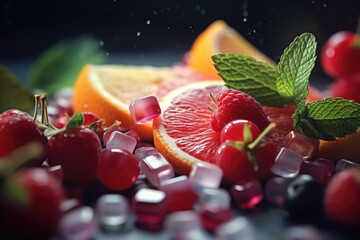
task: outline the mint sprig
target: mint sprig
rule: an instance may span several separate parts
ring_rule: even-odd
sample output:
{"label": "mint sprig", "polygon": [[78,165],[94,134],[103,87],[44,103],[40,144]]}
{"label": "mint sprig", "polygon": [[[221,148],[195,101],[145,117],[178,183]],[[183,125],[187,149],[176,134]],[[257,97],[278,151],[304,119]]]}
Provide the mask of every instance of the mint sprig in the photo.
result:
{"label": "mint sprig", "polygon": [[240,90],[250,95],[263,105],[271,107],[286,107],[289,105],[296,105],[296,110],[293,115],[295,128],[300,130],[308,136],[318,139],[333,140],[337,137],[343,137],[348,134],[355,133],[360,126],[360,104],[340,98],[331,98],[307,104],[308,88],[309,78],[312,70],[315,64],[316,56],[316,41],[314,36],[310,33],[304,33],[294,39],[294,41],[284,51],[280,59],[278,66],[274,68],[269,66],[250,57],[239,54],[219,54],[212,57],[215,66],[227,87]]}
{"label": "mint sprig", "polygon": [[264,63],[257,61],[251,57],[238,54],[219,54],[212,57],[215,63],[215,67],[219,72],[219,74],[222,78],[227,86],[231,88],[238,89],[254,97],[263,105],[274,107],[283,107],[284,105],[289,105],[293,104],[292,99],[281,95],[278,90],[276,82],[278,77],[278,74],[275,68],[271,67]]}
{"label": "mint sprig", "polygon": [[340,98],[329,98],[324,100],[314,102],[307,104],[303,112],[294,114],[294,126],[305,134],[319,139],[330,140],[335,140],[335,137],[343,137],[348,134],[354,133],[360,127],[360,104]]}
{"label": "mint sprig", "polygon": [[277,81],[277,88],[279,92],[282,96],[286,96],[292,98],[296,105],[298,110],[301,112],[304,110],[307,96],[308,96],[308,84],[310,75],[313,68],[315,64],[316,56],[316,41],[314,35],[309,33],[305,33],[295,38],[288,48],[286,48],[280,59],[277,69],[279,74]]}

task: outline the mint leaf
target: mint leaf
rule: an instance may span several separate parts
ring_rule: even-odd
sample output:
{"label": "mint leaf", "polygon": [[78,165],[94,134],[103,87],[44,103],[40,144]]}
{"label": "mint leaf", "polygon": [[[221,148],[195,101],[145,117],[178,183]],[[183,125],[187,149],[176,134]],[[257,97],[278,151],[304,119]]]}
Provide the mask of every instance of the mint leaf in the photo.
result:
{"label": "mint leaf", "polygon": [[31,110],[34,106],[34,96],[32,92],[24,87],[20,83],[12,73],[4,66],[0,64],[0,92],[1,90],[0,97],[0,113],[8,109],[18,109],[23,111],[27,111]]}
{"label": "mint leaf", "polygon": [[311,72],[315,64],[316,56],[316,41],[314,35],[308,33],[304,33],[299,36],[295,38],[293,42],[290,45],[284,52],[277,67],[278,72],[279,76],[277,80],[277,88],[280,94],[287,97],[293,98],[297,108],[300,112],[304,110],[308,93],[308,83]]}
{"label": "mint leaf", "polygon": [[294,126],[308,136],[319,139],[328,140],[335,140],[336,137],[343,137],[348,134],[354,133],[360,127],[360,104],[340,98],[329,98],[327,99],[310,103],[305,105],[304,111],[301,112],[297,110],[294,116]]}
{"label": "mint leaf", "polygon": [[250,95],[263,105],[273,107],[283,107],[294,103],[290,98],[281,96],[278,91],[276,82],[278,75],[275,68],[273,68],[264,63],[257,61],[253,58],[239,54],[220,54],[212,56],[212,58],[215,64],[215,67],[227,86],[244,92]]}
{"label": "mint leaf", "polygon": [[104,62],[105,55],[100,48],[98,41],[89,37],[84,36],[74,39],[61,41],[50,48],[39,57],[35,63],[30,74],[30,78],[29,83],[31,87],[41,89],[51,95],[57,90],[66,87],[72,87],[79,72],[85,64],[99,64]]}
{"label": "mint leaf", "polygon": [[82,125],[84,121],[84,117],[82,113],[78,112],[76,112],[69,120],[66,126],[67,131],[68,130],[71,129],[78,128]]}

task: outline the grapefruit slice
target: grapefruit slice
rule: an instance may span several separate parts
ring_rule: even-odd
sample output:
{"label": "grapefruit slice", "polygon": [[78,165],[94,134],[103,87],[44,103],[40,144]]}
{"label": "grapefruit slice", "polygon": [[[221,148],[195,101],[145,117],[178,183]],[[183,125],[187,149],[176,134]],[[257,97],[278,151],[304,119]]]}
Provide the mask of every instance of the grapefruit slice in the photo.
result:
{"label": "grapefruit slice", "polygon": [[214,95],[225,89],[224,82],[205,81],[203,82],[193,83],[177,89],[165,96],[162,103],[162,114],[153,121],[153,129],[154,143],[159,152],[171,163],[175,171],[179,174],[188,174],[193,164],[199,161],[213,162],[213,156],[220,143],[220,134],[212,130],[210,118],[211,113],[206,106],[215,107],[210,97],[210,92]]}
{"label": "grapefruit slice", "polygon": [[[188,174],[193,164],[199,161],[203,161],[211,163],[215,162],[213,158],[215,152],[220,144],[220,137],[219,132],[212,130],[210,117],[211,113],[207,107],[216,107],[210,97],[210,93],[215,96],[220,92],[226,89],[223,82],[219,81],[203,81],[189,84],[174,90],[164,97],[161,103],[162,113],[153,123],[153,129],[154,143],[159,152],[170,162],[178,174]],[[294,129],[292,115],[295,110],[294,105],[287,108],[276,108],[264,107],[264,111],[268,115],[269,121],[277,124],[276,128],[267,136],[267,140],[275,144],[278,150],[283,146],[283,141],[287,134]]]}

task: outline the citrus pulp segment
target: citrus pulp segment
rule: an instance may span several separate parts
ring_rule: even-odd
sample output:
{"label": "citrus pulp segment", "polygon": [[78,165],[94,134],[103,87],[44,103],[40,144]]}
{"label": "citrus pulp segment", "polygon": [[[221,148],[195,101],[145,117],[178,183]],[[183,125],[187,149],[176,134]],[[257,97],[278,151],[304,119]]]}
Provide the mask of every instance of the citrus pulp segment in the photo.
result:
{"label": "citrus pulp segment", "polygon": [[225,88],[223,82],[205,81],[204,82],[194,83],[186,85],[171,92],[163,99],[162,106],[162,112],[161,116],[154,120],[153,129],[154,139],[154,143],[157,148],[173,166],[175,171],[180,174],[188,174],[193,164],[198,161],[213,162],[213,157],[216,150],[220,144],[220,133],[216,132],[212,130],[210,118],[211,112],[207,107],[215,107],[210,97],[210,93],[216,95]]}

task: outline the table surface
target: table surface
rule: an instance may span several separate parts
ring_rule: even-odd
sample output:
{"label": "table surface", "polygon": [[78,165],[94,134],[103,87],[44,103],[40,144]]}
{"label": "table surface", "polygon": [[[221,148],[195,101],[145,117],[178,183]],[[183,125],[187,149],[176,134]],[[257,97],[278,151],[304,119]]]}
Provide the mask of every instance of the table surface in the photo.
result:
{"label": "table surface", "polygon": [[[278,240],[283,239],[284,232],[288,227],[295,226],[311,226],[316,228],[319,232],[322,240],[356,240],[360,239],[360,229],[350,229],[331,222],[327,219],[310,220],[302,221],[290,218],[285,210],[273,206],[265,200],[259,205],[248,211],[241,211],[234,207],[233,208],[235,215],[240,216],[245,216],[254,224],[256,232],[255,240]],[[113,64],[142,65],[164,66],[168,66],[181,59],[182,53],[172,53],[166,52],[160,53],[156,52],[149,52],[140,54],[126,53],[120,53],[111,55],[106,63]],[[152,233],[132,227],[130,230],[120,233],[104,233],[100,231],[96,234],[96,239],[102,240],[123,239],[133,240],[138,239],[160,240],[169,238],[165,231]],[[22,82],[26,81],[28,72],[31,66],[31,62],[27,60],[7,61],[2,60],[0,63],[8,67]],[[204,239],[216,239],[213,235],[203,231]],[[319,87],[324,86],[324,82],[318,81],[313,84]],[[95,195],[96,190],[91,194]],[[93,199],[96,197],[89,197]]]}

